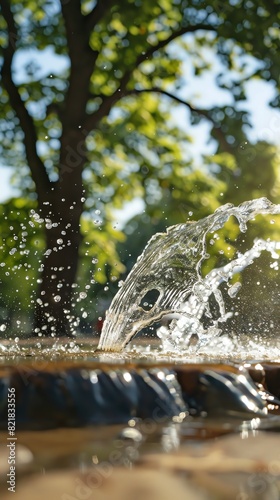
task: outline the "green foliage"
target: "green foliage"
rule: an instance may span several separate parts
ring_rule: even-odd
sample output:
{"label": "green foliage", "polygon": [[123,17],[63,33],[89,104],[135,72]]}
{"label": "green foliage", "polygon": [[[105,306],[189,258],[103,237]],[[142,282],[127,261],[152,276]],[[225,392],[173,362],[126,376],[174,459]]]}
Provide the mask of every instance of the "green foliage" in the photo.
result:
{"label": "green foliage", "polygon": [[[181,0],[174,4],[171,0],[154,4],[145,0],[140,3],[132,1],[118,3],[107,10],[93,29],[90,36],[90,47],[99,52],[91,79],[87,107],[89,112],[100,107],[103,97],[111,95],[119,86],[124,74],[130,73],[127,89],[178,88],[185,86],[185,65],[197,76],[208,72],[214,60],[209,57],[209,50],[220,59],[221,69],[217,85],[229,91],[235,102],[245,98],[244,83],[254,75],[278,83],[278,61],[279,39],[276,27],[278,20],[277,2],[271,7],[265,2],[254,1],[224,2],[188,2]],[[24,54],[33,49],[42,54],[41,72],[33,61],[33,52],[20,73],[18,87],[25,104],[34,118],[43,159],[49,172],[55,173],[57,167],[60,135],[60,115],[63,111],[65,95],[68,86],[69,70],[60,70],[68,58],[68,48],[63,19],[57,2],[51,1],[34,2],[29,0],[18,1],[12,0],[11,4],[18,30],[14,40],[18,52]],[[139,146],[158,137],[157,124],[162,123],[162,134],[176,140],[176,128],[170,126],[170,99],[165,100],[153,95],[136,95],[120,100],[103,125],[98,127],[99,151],[107,152],[107,135],[113,140],[109,147],[110,152],[120,145],[120,140],[128,135],[129,149],[125,143],[122,147],[128,157],[136,153],[136,164]],[[6,152],[8,164],[19,167],[25,162],[22,147],[22,132],[5,90],[1,89],[1,147],[2,157]],[[234,105],[222,108],[211,105],[208,116],[215,121],[215,128],[220,127],[225,137],[231,135],[238,146],[244,138],[243,126],[248,120],[247,113],[238,111]],[[203,25],[204,29],[186,29],[186,34],[156,51],[152,56],[143,57],[141,64],[136,64],[137,59],[157,45],[185,27],[193,27]],[[44,74],[44,51],[50,48],[63,59],[51,74]],[[90,147],[89,166],[97,161],[102,169],[102,162],[95,149]],[[1,19],[0,27],[3,46],[8,42],[4,19]],[[91,4],[82,1],[82,10],[85,16],[90,14]],[[160,151],[160,160],[165,161]]]}

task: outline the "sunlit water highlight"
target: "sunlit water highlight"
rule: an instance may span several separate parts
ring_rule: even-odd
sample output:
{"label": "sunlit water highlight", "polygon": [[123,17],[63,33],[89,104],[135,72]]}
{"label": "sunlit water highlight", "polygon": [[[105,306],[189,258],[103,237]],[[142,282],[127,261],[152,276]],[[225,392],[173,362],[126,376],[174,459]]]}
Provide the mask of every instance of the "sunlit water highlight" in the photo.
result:
{"label": "sunlit water highlight", "polygon": [[[175,356],[187,350],[189,354],[200,354],[225,355],[233,352],[242,357],[247,350],[257,357],[263,357],[269,346],[259,343],[259,339],[246,338],[244,345],[228,337],[219,337],[223,330],[223,326],[234,313],[226,311],[225,298],[221,289],[221,283],[229,283],[227,294],[234,299],[242,286],[238,281],[231,285],[230,280],[249,266],[265,251],[269,252],[274,263],[270,267],[278,271],[280,241],[255,239],[253,246],[243,254],[237,252],[236,256],[225,265],[212,270],[203,277],[201,269],[207,257],[207,236],[223,228],[230,217],[234,216],[238,222],[241,233],[246,233],[248,222],[260,214],[269,215],[280,214],[280,205],[274,205],[264,197],[243,203],[237,207],[227,204],[217,209],[215,213],[197,222],[181,224],[169,227],[165,233],[155,234],[150,240],[117,294],[114,298],[107,312],[98,348],[102,351],[121,351],[140,330],[166,317],[173,318],[169,325],[160,327],[157,334],[161,341],[161,353],[173,352]],[[219,316],[213,319],[209,300],[214,298],[218,306]],[[278,346],[273,344],[274,356],[279,357]],[[149,305],[149,294],[153,294],[157,298]],[[197,339],[195,348],[190,344],[194,335]],[[211,343],[211,350],[205,349]]]}

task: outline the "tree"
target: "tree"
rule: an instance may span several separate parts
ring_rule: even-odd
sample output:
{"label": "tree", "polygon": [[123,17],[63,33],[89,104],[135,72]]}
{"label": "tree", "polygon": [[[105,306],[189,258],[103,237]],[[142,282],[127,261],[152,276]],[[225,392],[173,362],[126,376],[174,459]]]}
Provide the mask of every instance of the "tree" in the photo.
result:
{"label": "tree", "polygon": [[[186,100],[183,70],[184,61],[187,57],[195,75],[208,71],[210,66],[205,49],[211,50],[223,65],[216,84],[232,93],[235,102],[245,98],[244,84],[253,75],[278,83],[279,23],[277,2],[249,0],[219,1],[161,0],[155,4],[145,0],[112,1],[61,0],[60,6],[56,1],[1,0],[1,74],[2,78],[0,127],[2,142],[1,151],[8,164],[15,166],[25,174],[24,191],[36,199],[38,216],[44,227],[45,246],[41,277],[35,309],[35,328],[44,333],[69,333],[69,315],[72,299],[72,286],[76,278],[82,235],[80,226],[83,211],[103,211],[103,221],[110,221],[110,210],[137,195],[143,197],[147,204],[158,190],[167,190],[168,179],[173,179],[173,197],[188,186],[188,178],[193,172],[186,150],[188,135],[171,120],[170,104],[182,105],[189,111],[192,123],[207,119],[211,125],[212,134],[218,142],[217,151],[232,154],[246,138],[243,125],[248,122],[247,112],[236,110],[234,102],[222,110],[213,105],[210,109],[197,109],[191,101]],[[16,74],[15,57],[32,47],[45,57],[47,47],[69,64],[47,75],[41,73],[31,57],[21,75]],[[26,175],[26,164],[31,175],[31,182]]]}

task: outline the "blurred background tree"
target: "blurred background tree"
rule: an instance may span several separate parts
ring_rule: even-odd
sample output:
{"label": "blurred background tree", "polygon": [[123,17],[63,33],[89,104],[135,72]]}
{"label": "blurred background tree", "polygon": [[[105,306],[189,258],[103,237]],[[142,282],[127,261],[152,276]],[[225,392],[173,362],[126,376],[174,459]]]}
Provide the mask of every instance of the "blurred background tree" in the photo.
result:
{"label": "blurred background tree", "polygon": [[[1,272],[1,308],[3,317],[8,325],[18,302],[24,315],[30,317],[33,308],[35,334],[68,334],[79,326],[72,317],[76,310],[85,328],[96,319],[111,297],[114,284],[125,268],[129,269],[149,237],[157,230],[163,230],[167,225],[207,215],[224,202],[238,203],[251,198],[266,195],[273,201],[279,200],[279,165],[276,148],[270,143],[249,141],[250,114],[246,107],[248,83],[256,79],[270,82],[274,87],[273,107],[279,105],[279,2],[249,0],[211,1],[161,0],[154,4],[146,0],[111,1],[51,0],[1,0],[0,34],[1,80],[0,138],[1,164],[14,169],[14,183],[21,196],[2,204],[1,243],[3,254]],[[206,80],[215,74],[216,88],[229,95],[229,104],[221,106],[214,90],[208,106],[198,105],[194,89],[200,78],[205,80],[205,97],[210,91]],[[196,125],[206,123],[213,151],[194,159],[192,141]],[[129,202],[137,199],[142,212],[123,227],[116,225],[116,210],[135,210]],[[52,72],[43,70],[49,58],[54,62]],[[23,323],[17,323],[21,332]]]}

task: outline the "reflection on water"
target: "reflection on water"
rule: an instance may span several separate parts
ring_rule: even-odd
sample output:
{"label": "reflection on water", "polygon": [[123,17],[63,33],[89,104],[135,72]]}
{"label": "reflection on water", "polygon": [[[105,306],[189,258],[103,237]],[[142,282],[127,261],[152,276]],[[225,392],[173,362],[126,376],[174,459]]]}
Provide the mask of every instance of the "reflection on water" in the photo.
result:
{"label": "reflection on water", "polygon": [[[15,498],[22,500],[49,500],[49,498],[68,500],[85,498],[101,500],[109,499],[170,500],[176,494],[176,499],[205,500],[216,500],[245,498],[251,500],[261,499],[272,500],[279,498],[279,478],[280,464],[279,455],[280,435],[274,432],[265,433],[261,429],[261,423],[258,418],[247,422],[192,421],[187,419],[180,423],[172,422],[167,425],[151,424],[150,421],[139,423],[131,422],[126,426],[121,426],[80,429],[57,430],[18,433],[17,476],[17,484]],[[0,452],[0,473],[7,474],[7,448],[1,444]],[[0,483],[1,500],[8,500],[10,497],[5,484]],[[1,443],[5,436],[1,433]]]}
{"label": "reflection on water", "polygon": [[[2,405],[6,400],[7,387],[16,386],[17,422],[17,476],[16,499],[23,500],[75,499],[114,500],[132,499],[145,500],[170,500],[176,493],[176,499],[205,500],[237,499],[241,498],[271,500],[279,498],[279,471],[280,419],[278,415],[279,379],[279,363],[245,361],[215,362],[214,358],[184,362],[182,357],[174,361],[165,354],[157,358],[158,349],[155,345],[154,355],[125,352],[121,355],[111,353],[94,355],[94,345],[81,340],[73,345],[66,341],[51,345],[54,341],[43,339],[39,347],[35,341],[20,341],[13,350],[7,342],[6,351],[0,357],[1,412],[0,449],[0,474],[7,474],[7,409]],[[0,485],[1,500],[9,500],[11,494],[3,481]],[[142,352],[147,351],[147,345],[142,341]]]}

